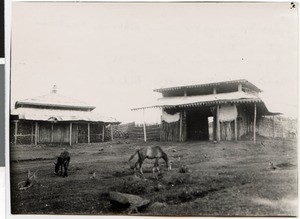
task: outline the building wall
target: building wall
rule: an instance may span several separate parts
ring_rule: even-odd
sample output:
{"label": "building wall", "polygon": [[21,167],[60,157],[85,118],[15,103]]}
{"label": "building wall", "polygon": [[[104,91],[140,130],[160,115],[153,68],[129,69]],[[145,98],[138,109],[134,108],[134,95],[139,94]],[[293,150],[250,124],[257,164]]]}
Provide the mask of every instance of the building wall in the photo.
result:
{"label": "building wall", "polygon": [[[253,126],[252,128],[253,122],[253,117],[252,113],[248,112],[246,108],[242,105],[238,105],[237,108],[238,115],[237,120],[237,139],[242,139],[240,138],[250,132],[253,132]],[[161,141],[179,141],[180,131],[180,121],[171,123],[167,123],[162,120],[161,131]],[[234,121],[230,121],[228,122],[220,122],[220,136],[221,140],[235,140],[235,132]],[[183,141],[187,141],[187,132],[190,131],[186,120],[187,118],[186,114],[190,112],[183,113],[185,112],[181,110],[182,116],[182,133]],[[206,118],[201,121],[202,126],[208,129],[208,122]],[[202,115],[205,117],[211,116],[207,111]],[[195,120],[200,119],[199,115],[195,114]],[[215,133],[212,134],[215,140]],[[209,138],[206,139],[209,140]]]}
{"label": "building wall", "polygon": [[168,123],[164,121],[162,121],[161,126],[161,131],[160,135],[161,141],[179,141],[180,135],[180,123],[179,121],[177,122]]}
{"label": "building wall", "polygon": [[261,117],[258,122],[257,125],[257,130],[258,134],[259,134],[266,137],[285,138],[296,138],[297,134],[297,121],[296,119],[292,119],[286,118],[279,116],[270,116],[266,117]]}
{"label": "building wall", "polygon": [[[47,144],[51,143],[64,144],[68,144],[70,140],[70,123],[56,123],[42,122],[38,122],[38,130],[37,143],[42,143]],[[18,121],[17,134],[17,138],[15,139],[15,126],[15,122],[12,122],[10,126],[10,140],[11,144],[15,144],[15,140],[16,140],[17,140],[16,144],[35,144],[35,127],[36,121]],[[72,144],[81,143],[88,143],[88,132],[87,123],[72,123]],[[102,124],[90,124],[90,143],[102,141]],[[53,126],[53,132],[51,131]]]}

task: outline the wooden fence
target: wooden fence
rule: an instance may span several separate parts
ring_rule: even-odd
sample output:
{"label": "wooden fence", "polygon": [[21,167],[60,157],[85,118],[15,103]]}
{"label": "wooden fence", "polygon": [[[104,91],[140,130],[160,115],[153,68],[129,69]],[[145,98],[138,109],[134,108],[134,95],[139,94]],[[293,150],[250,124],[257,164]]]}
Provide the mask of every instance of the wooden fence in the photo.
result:
{"label": "wooden fence", "polygon": [[[144,135],[143,126],[137,125],[133,122],[134,123],[130,123],[118,125],[114,125],[112,126],[113,134],[113,139],[144,139]],[[160,140],[160,127],[159,123],[154,125],[146,125],[146,130],[147,140]],[[107,127],[105,131],[105,140],[111,140],[111,127]]]}
{"label": "wooden fence", "polygon": [[[156,125],[146,125],[146,132],[147,140],[160,140],[160,125],[158,124],[154,124]],[[131,133],[130,132],[130,137],[133,139],[144,139],[144,133],[143,126],[135,126]]]}

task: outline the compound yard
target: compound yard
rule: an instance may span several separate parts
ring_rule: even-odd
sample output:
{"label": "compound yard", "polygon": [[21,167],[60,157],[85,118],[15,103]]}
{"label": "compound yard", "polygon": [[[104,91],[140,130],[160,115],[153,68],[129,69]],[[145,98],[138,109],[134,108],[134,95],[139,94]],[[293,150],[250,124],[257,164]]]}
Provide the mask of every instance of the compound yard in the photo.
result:
{"label": "compound yard", "polygon": [[[115,191],[133,194],[149,199],[151,203],[148,207],[139,211],[138,215],[172,215],[255,216],[297,216],[297,145],[295,140],[269,140],[265,139],[254,145],[252,141],[224,142],[216,144],[212,142],[186,142],[182,143],[166,142],[150,142],[132,141],[110,142],[94,144],[79,144],[71,147],[67,146],[25,145],[11,146],[11,205],[13,214],[103,214],[107,215],[128,213],[121,210],[112,208],[109,199],[109,191]],[[130,156],[138,148],[150,145],[160,145],[173,162],[172,170],[168,172],[165,167],[163,160],[160,161],[162,173],[156,179],[152,175],[153,160],[146,160],[143,166],[145,179],[135,177],[127,162]],[[55,158],[65,149],[71,153],[71,160],[69,168],[69,177],[64,178],[54,174],[54,166]],[[31,187],[25,190],[19,190],[18,183],[26,179],[28,168],[32,172],[36,171],[36,183]],[[273,162],[275,168],[270,168],[269,162]]]}

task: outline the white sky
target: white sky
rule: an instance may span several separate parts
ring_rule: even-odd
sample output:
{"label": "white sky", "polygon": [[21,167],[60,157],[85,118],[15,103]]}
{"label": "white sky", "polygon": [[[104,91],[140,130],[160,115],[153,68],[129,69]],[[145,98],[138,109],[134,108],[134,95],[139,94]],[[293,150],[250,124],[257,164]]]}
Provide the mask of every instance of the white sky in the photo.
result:
{"label": "white sky", "polygon": [[[199,4],[191,3],[130,4],[94,3],[44,3],[14,2],[12,9],[12,47],[11,94],[12,106],[15,101],[42,95],[49,93],[53,84],[57,84],[59,93],[87,102],[97,107],[95,111],[107,116],[112,116],[125,123],[135,120],[139,116],[129,109],[143,105],[161,96],[152,89],[163,87],[236,79],[247,79],[265,92],[261,95],[270,111],[278,111],[290,116],[297,116],[298,60],[298,24],[297,9],[291,9],[289,3],[203,3]],[[145,112],[149,119],[152,112]]]}

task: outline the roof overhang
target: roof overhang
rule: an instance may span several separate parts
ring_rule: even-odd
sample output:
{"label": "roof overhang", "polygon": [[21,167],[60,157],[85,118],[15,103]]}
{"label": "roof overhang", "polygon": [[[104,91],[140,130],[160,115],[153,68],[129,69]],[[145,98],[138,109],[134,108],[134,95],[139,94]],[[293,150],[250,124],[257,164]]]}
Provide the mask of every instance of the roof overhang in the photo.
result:
{"label": "roof overhang", "polygon": [[50,109],[28,108],[18,108],[11,111],[11,116],[13,116],[20,120],[38,121],[57,122],[92,122],[99,123],[114,124],[118,124],[121,123],[114,118],[110,117],[105,117],[93,112],[87,111],[66,110]]}
{"label": "roof overhang", "polygon": [[195,107],[208,106],[212,106],[224,104],[255,103],[259,103],[263,109],[264,115],[277,115],[281,113],[272,113],[268,111],[265,105],[261,99],[256,95],[243,92],[233,92],[231,93],[212,94],[208,95],[188,96],[172,97],[168,97],[160,98],[153,103],[145,106],[133,108],[132,110],[138,110],[150,108],[186,108]]}

